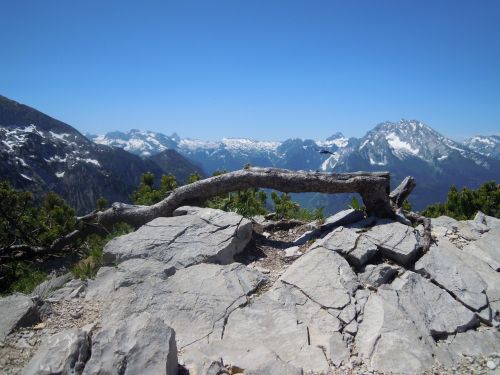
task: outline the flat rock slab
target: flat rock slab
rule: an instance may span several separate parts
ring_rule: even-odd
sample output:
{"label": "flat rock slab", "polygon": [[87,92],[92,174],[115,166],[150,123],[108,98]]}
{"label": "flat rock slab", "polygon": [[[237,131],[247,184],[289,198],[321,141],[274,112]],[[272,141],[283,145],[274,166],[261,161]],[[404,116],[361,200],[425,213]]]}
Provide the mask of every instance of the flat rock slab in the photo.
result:
{"label": "flat rock slab", "polygon": [[284,283],[292,285],[302,292],[313,301],[326,308],[330,308],[341,309],[350,303],[355,291],[359,285],[356,275],[344,258],[335,252],[322,247],[316,247],[308,252],[290,266],[280,279]]}
{"label": "flat rock slab", "polygon": [[418,256],[421,252],[422,249],[419,243],[420,234],[417,230],[410,226],[405,225],[398,222],[387,220],[378,220],[375,225],[364,234],[379,247],[384,255],[402,265],[407,266],[411,264]]}
{"label": "flat rock slab", "polygon": [[81,374],[87,360],[90,354],[90,340],[86,331],[74,328],[56,334],[50,337],[40,348],[35,354],[23,371],[23,375],[69,374]]}
{"label": "flat rock slab", "polygon": [[487,297],[485,293],[487,285],[483,279],[466,263],[460,257],[461,250],[444,238],[441,238],[437,244],[433,244],[428,253],[416,262],[414,271],[427,275],[438,284],[451,293],[465,305],[475,311],[479,311],[488,305]]}
{"label": "flat rock slab", "polygon": [[500,231],[490,231],[492,232],[485,233],[477,240],[471,242],[463,248],[464,251],[469,253],[479,258],[488,264],[492,268],[496,271],[500,271]]}
{"label": "flat rock slab", "polygon": [[8,334],[12,332],[15,328],[30,326],[38,322],[40,318],[39,311],[36,304],[33,301],[31,297],[21,294],[14,294],[0,299],[0,342],[3,342]]}
{"label": "flat rock slab", "polygon": [[383,263],[381,264],[373,265],[371,264],[367,265],[362,272],[357,275],[359,279],[362,284],[368,287],[374,287],[376,288],[393,280],[398,273],[402,268],[392,265]]}
{"label": "flat rock slab", "polygon": [[233,256],[242,251],[251,238],[252,228],[251,222],[236,214],[213,209],[192,209],[188,207],[176,213],[187,213],[182,216],[157,218],[132,233],[113,239],[104,247],[104,260],[107,265],[123,262],[128,259],[137,258],[151,258],[162,262],[178,269],[204,262],[227,264],[233,262]]}
{"label": "flat rock slab", "polygon": [[415,273],[407,272],[400,277],[396,278],[392,284],[382,286],[377,293],[371,293],[364,306],[363,319],[360,324],[355,340],[359,354],[372,369],[379,371],[402,373],[419,373],[433,366],[435,357],[439,354],[435,339],[441,337],[463,331],[478,325],[477,317],[443,290]]}
{"label": "flat rock slab", "polygon": [[456,334],[438,345],[446,349],[455,359],[460,359],[463,355],[470,356],[489,356],[500,353],[500,332],[495,329],[483,329],[485,330],[471,331]]}
{"label": "flat rock slab", "polygon": [[138,374],[157,374],[176,375],[178,370],[178,363],[176,343],[174,330],[166,325],[162,319],[147,312],[131,315],[122,320],[109,321],[92,336],[92,355],[85,367],[83,374],[127,374],[131,375]]}
{"label": "flat rock slab", "polygon": [[344,227],[339,227],[317,242],[313,246],[313,248],[322,247],[341,254],[352,264],[358,268],[368,262],[371,258],[377,254],[378,249],[376,244],[363,234],[356,230]]}
{"label": "flat rock slab", "polygon": [[276,356],[287,363],[305,371],[327,372],[331,361],[339,362],[346,361],[351,353],[339,332],[345,327],[356,324],[356,303],[354,295],[359,285],[355,274],[345,259],[335,252],[320,247],[309,251],[291,265],[270,290],[259,296],[254,298],[246,305],[234,310],[228,317],[223,334],[217,339],[211,336],[210,342],[200,342],[186,349],[186,362],[195,362],[200,356],[215,360],[223,352],[225,362],[246,370],[255,369],[255,360],[263,362],[272,361]]}
{"label": "flat rock slab", "polygon": [[[160,317],[169,326],[177,332],[177,342],[179,349],[199,340],[207,339],[211,335],[220,337],[227,315],[239,306],[247,302],[247,295],[252,293],[264,280],[263,275],[258,271],[236,263],[228,265],[201,264],[178,270],[169,276],[164,271],[164,267],[158,261],[134,259],[124,262],[117,268],[106,267],[100,271],[94,282],[90,284],[87,298],[96,298],[105,301],[106,310],[103,314],[103,325],[127,318],[131,315],[145,311]],[[147,277],[147,269],[152,273]]]}

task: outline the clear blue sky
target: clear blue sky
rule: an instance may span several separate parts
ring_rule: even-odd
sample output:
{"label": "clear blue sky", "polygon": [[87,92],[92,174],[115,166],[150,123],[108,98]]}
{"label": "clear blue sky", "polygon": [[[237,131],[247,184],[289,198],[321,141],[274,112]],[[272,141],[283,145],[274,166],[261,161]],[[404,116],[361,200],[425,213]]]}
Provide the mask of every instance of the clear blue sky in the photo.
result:
{"label": "clear blue sky", "polygon": [[500,1],[365,0],[321,1],[266,0],[194,1],[183,0],[97,1],[14,0],[0,2],[0,94],[29,105],[70,124],[83,132],[101,133],[112,130],[146,129],[203,139],[215,139],[225,136],[280,140],[291,137],[324,138],[339,130],[350,136],[360,136],[379,122],[401,118],[420,119],[446,135],[459,139],[467,135],[500,133]]}

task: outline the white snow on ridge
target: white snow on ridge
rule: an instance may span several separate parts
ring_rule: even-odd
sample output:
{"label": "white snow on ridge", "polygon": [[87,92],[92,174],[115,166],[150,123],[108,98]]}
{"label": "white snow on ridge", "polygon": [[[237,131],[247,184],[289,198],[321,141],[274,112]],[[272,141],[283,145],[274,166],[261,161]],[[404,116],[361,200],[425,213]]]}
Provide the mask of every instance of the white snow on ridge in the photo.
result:
{"label": "white snow on ridge", "polygon": [[368,139],[367,138],[359,148],[359,150],[363,149],[368,143],[370,140]]}
{"label": "white snow on ridge", "polygon": [[204,141],[189,139],[182,139],[179,143],[179,148],[186,149],[191,151],[217,149],[223,146],[227,149],[233,151],[250,151],[273,152],[281,145],[281,142],[267,141],[258,141],[242,138],[223,138],[221,142],[213,141]]}
{"label": "white snow on ridge", "polygon": [[383,161],[379,162],[375,161],[370,155],[369,160],[370,164],[372,165],[376,165],[383,166],[387,165],[387,162]]}
{"label": "white snow on ridge", "polygon": [[242,150],[251,151],[255,150],[260,151],[275,151],[282,142],[264,141],[258,141],[242,138],[223,138],[222,142],[228,149],[233,150]]}
{"label": "white snow on ridge", "polygon": [[49,132],[53,138],[60,139],[58,140],[66,141],[65,138],[70,136],[70,134],[66,133],[60,133],[62,134],[51,132],[53,131],[49,131]]}
{"label": "white snow on ridge", "polygon": [[14,158],[24,167],[28,167],[28,164],[24,161],[25,160],[19,157]]}
{"label": "white snow on ridge", "polygon": [[185,138],[186,139],[182,139],[179,143],[179,147],[182,148],[187,149],[192,151],[198,149],[205,149],[203,150],[217,148],[220,146],[221,142],[203,141]]}
{"label": "white snow on ridge", "polygon": [[333,169],[338,161],[340,157],[340,153],[336,152],[334,153],[322,163],[321,168],[322,171],[326,171],[329,169]]}
{"label": "white snow on ridge", "polygon": [[111,145],[109,144],[113,142],[118,143],[125,143],[125,141],[121,140],[111,140],[107,139],[105,135],[97,135],[96,137],[92,139],[94,143],[105,145]]}
{"label": "white snow on ridge", "polygon": [[61,171],[63,172],[57,172],[55,173],[56,177],[61,178],[63,178],[65,173],[65,171]]}
{"label": "white snow on ridge", "polygon": [[77,156],[75,160],[78,162],[82,162],[96,165],[96,166],[100,167],[100,163],[97,160],[88,158],[86,159],[85,159],[78,157]]}
{"label": "white snow on ridge", "polygon": [[30,181],[32,181],[34,180],[30,177],[24,174],[20,173],[21,176],[26,179]]}
{"label": "white snow on ridge", "polygon": [[322,140],[315,141],[316,145],[318,145],[320,147],[328,147],[334,145],[340,148],[343,148],[347,146],[348,144],[348,139],[344,137],[342,137],[332,140],[320,141]]}
{"label": "white snow on ridge", "polygon": [[419,151],[419,149],[417,148],[413,148],[409,143],[402,141],[401,140],[395,133],[391,133],[386,136],[386,139],[389,144],[394,151],[399,152],[406,152],[410,153],[414,155],[418,155]]}

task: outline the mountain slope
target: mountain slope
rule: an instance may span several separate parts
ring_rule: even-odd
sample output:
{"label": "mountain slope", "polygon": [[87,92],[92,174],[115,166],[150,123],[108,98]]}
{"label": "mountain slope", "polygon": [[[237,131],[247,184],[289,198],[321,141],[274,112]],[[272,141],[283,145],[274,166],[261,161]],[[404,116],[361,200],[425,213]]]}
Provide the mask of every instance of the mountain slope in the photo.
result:
{"label": "mountain slope", "polygon": [[500,159],[500,136],[494,135],[489,136],[476,136],[469,138],[464,141],[464,144],[472,150],[481,154],[487,156],[498,159]]}
{"label": "mountain slope", "polygon": [[189,176],[194,173],[197,173],[202,176],[206,176],[201,167],[196,166],[186,158],[174,150],[167,149],[148,158],[152,162],[160,168],[163,174],[172,174],[176,177],[178,184],[183,184],[187,182]]}
{"label": "mountain slope", "polygon": [[289,139],[282,142],[268,141],[258,141],[249,139],[233,138],[225,138],[220,141],[204,141],[189,139],[180,139],[177,134],[169,136],[149,131],[132,130],[126,132],[111,132],[104,135],[88,135],[95,143],[121,147],[137,155],[145,156],[154,155],[168,149],[177,151],[203,168],[206,172],[210,174],[217,170],[234,170],[242,168],[248,163],[255,166],[313,170],[327,168],[328,164],[339,156],[339,150],[345,147],[355,140],[346,138],[339,132],[324,141],[319,141],[296,139]]}
{"label": "mountain slope", "polygon": [[413,208],[420,209],[431,203],[444,200],[449,187],[453,184],[460,188],[465,186],[472,187],[477,187],[486,180],[500,180],[500,161],[477,153],[460,144],[445,137],[429,127],[418,121],[402,120],[398,122],[386,122],[378,125],[361,139],[358,146],[345,150],[338,162],[331,170],[339,172],[344,172],[356,170],[375,171],[386,170],[390,172],[393,184],[397,184],[407,175],[412,175],[416,178],[417,186],[412,196]]}
{"label": "mountain slope", "polygon": [[0,173],[3,179],[7,179],[15,188],[33,191],[37,199],[49,191],[54,191],[64,197],[71,206],[75,207],[78,213],[85,213],[95,208],[95,202],[101,195],[110,202],[119,201],[128,203],[130,194],[139,182],[141,174],[150,171],[158,175],[168,170],[168,168],[161,168],[151,160],[144,160],[119,148],[110,147],[93,143],[75,129],[32,108],[0,96]]}
{"label": "mountain slope", "polygon": [[[159,133],[132,131],[120,134],[120,139],[114,139],[115,132],[94,138],[98,142],[108,144],[120,144],[124,147],[129,144],[141,145],[141,142],[147,142],[133,151],[139,154],[152,150],[154,145],[160,144],[165,148],[175,150],[202,167],[209,174],[216,170],[237,170],[249,163],[255,166],[286,168],[296,170],[311,170],[341,172],[364,171],[391,171],[394,185],[407,175],[414,175],[418,185],[411,197],[415,209],[421,209],[431,203],[444,200],[451,183],[460,188],[466,186],[473,188],[477,187],[486,180],[500,180],[500,161],[477,152],[442,135],[419,121],[402,120],[398,122],[385,122],[377,126],[360,139],[344,137],[341,133],[337,133],[323,141],[289,139],[282,142],[275,142],[225,138],[220,141],[203,141],[188,139],[181,139],[175,134],[169,137]],[[335,201],[337,208],[345,207],[346,197],[310,196],[301,196],[297,198],[304,204],[311,206],[316,202],[320,205],[329,205]],[[126,138],[127,144],[123,143]]]}

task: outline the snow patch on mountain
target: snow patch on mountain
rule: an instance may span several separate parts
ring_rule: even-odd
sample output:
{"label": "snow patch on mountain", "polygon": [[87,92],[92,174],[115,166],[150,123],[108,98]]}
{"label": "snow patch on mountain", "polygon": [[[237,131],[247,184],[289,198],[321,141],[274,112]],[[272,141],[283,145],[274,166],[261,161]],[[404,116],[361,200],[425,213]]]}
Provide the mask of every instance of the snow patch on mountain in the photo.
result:
{"label": "snow patch on mountain", "polygon": [[419,149],[417,148],[413,148],[410,144],[410,143],[403,141],[394,133],[391,133],[386,136],[387,141],[394,151],[398,153],[403,152],[408,152],[414,155],[418,155],[419,151]]}
{"label": "snow patch on mountain", "polygon": [[483,136],[478,135],[467,139],[464,142],[465,145],[472,150],[486,156],[495,158],[500,160],[500,136],[497,135]]}

